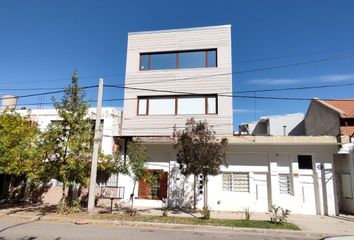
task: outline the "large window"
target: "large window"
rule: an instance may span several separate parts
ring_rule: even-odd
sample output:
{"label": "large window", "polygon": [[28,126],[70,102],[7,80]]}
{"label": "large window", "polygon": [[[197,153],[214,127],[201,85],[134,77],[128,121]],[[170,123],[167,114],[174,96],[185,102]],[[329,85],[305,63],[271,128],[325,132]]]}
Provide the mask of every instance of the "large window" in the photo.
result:
{"label": "large window", "polygon": [[222,185],[223,191],[242,192],[249,192],[249,173],[238,173],[232,172],[226,173],[225,171],[222,175]]}
{"label": "large window", "polygon": [[159,115],[163,114],[164,115],[171,114],[175,114],[175,99],[173,98],[169,98],[165,97],[167,98],[152,98],[148,99],[149,103],[148,114],[151,115]]}
{"label": "large window", "polygon": [[177,114],[205,114],[205,97],[201,96],[196,96],[198,97],[192,96],[187,96],[183,97],[179,97],[178,100]]}
{"label": "large window", "polygon": [[171,96],[155,97],[157,96],[149,97],[138,97],[137,115],[170,115],[197,114],[217,114],[217,95],[199,95],[197,96]]}
{"label": "large window", "polygon": [[198,68],[217,67],[217,49],[208,49],[206,50],[180,51],[172,52],[150,53],[140,53],[140,71],[151,70],[174,69],[194,68]]}

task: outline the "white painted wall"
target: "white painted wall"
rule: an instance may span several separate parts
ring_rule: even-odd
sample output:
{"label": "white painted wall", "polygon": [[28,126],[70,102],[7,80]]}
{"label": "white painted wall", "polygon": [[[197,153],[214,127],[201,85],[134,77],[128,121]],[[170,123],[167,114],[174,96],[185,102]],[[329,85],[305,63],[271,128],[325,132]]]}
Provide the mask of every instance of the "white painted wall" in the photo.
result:
{"label": "white painted wall", "polygon": [[[209,177],[208,190],[208,198],[209,206],[212,210],[235,211],[242,211],[248,206],[252,212],[267,212],[272,203],[288,209],[297,214],[323,214],[334,215],[338,212],[335,193],[333,166],[333,155],[337,149],[337,145],[303,145],[299,144],[289,145],[273,145],[261,144],[255,145],[251,143],[240,145],[229,145],[227,157],[228,166],[223,166],[221,170],[227,172],[248,172],[250,176],[250,191],[245,193],[237,192],[225,192],[222,188],[222,175]],[[152,169],[159,168],[169,172],[169,181],[168,200],[171,207],[193,207],[193,176],[186,178],[179,174],[178,166],[175,161],[175,153],[171,145],[150,145],[151,159],[148,163],[148,167]],[[289,194],[279,194],[278,175],[282,173],[290,173],[293,192]],[[298,170],[297,155],[305,155],[313,155],[313,170]],[[156,200],[143,200],[139,199],[135,201],[136,206],[147,207],[163,207],[163,202]],[[119,177],[119,186],[126,186],[125,202],[129,202],[129,197],[132,187],[132,182],[126,177]],[[203,200],[202,195],[197,196],[197,207],[202,208]],[[320,164],[324,166],[323,171],[316,167]]]}
{"label": "white painted wall", "polygon": [[[114,142],[112,137],[118,135],[121,127],[121,116],[122,112],[115,108],[108,107],[104,107],[102,110],[102,119],[104,120],[103,131],[102,146],[102,150],[104,154],[112,154],[113,146]],[[53,120],[60,120],[60,119],[55,109],[28,109],[24,110],[15,110],[23,116],[30,116],[31,119],[37,122],[41,131],[44,131]],[[90,108],[89,111],[88,116],[94,120],[95,116],[96,108]]]}
{"label": "white painted wall", "polygon": [[[231,35],[231,25],[211,27],[137,33],[132,33],[128,35],[128,40],[125,83],[127,86],[134,87],[182,92],[190,92],[204,94],[212,94],[224,92],[232,92],[232,84]],[[160,92],[154,92],[142,90],[125,89],[124,113],[123,126],[123,135],[128,136],[171,136],[173,132],[173,126],[180,128],[184,127],[187,118],[194,117],[199,120],[206,120],[211,124],[218,135],[232,135],[233,130],[232,123],[232,98],[220,96],[218,98],[218,115],[212,115],[198,114],[190,115],[155,115],[145,116],[137,115],[137,96],[166,95],[176,95],[172,93]],[[201,68],[179,69],[159,70],[139,71],[139,57],[141,52],[152,52],[199,49],[209,49],[211,48],[217,48],[217,59],[218,67],[214,68]],[[150,83],[153,81],[164,81],[160,82]],[[185,78],[190,78],[186,80],[180,80]]]}
{"label": "white painted wall", "polygon": [[[353,142],[348,144],[344,144],[339,152],[340,154],[335,155],[334,159],[337,182],[337,188],[339,200],[338,204],[341,211],[350,213],[354,213],[354,146]],[[342,175],[346,175],[349,179],[349,181],[345,183]]]}

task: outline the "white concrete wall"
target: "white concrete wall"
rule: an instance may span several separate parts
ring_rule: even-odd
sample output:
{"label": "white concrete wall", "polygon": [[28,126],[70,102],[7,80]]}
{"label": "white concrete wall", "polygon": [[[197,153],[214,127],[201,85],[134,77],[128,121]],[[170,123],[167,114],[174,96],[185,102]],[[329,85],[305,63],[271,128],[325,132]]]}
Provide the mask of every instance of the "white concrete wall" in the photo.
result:
{"label": "white concrete wall", "polygon": [[269,116],[269,135],[276,136],[281,136],[284,134],[284,130],[283,126],[286,126],[285,131],[285,135],[304,135],[304,129],[296,129],[302,127],[298,125],[303,121],[305,115],[301,114],[287,114],[289,115],[275,116]]}
{"label": "white concrete wall", "polygon": [[[113,136],[118,136],[121,125],[121,111],[115,108],[107,107],[103,107],[101,115],[104,122],[103,129],[102,148],[103,154],[112,154],[113,146],[114,142],[113,140]],[[23,116],[30,116],[31,119],[37,122],[41,131],[44,131],[53,120],[60,120],[60,119],[55,109],[28,109],[24,110],[15,110]],[[89,111],[88,116],[94,120],[95,120],[95,116],[96,108],[90,108]]]}
{"label": "white concrete wall", "polygon": [[[232,92],[232,85],[231,36],[231,26],[217,26],[217,27],[176,30],[170,31],[158,31],[154,32],[129,34],[128,41],[125,84],[130,87],[134,87],[182,92],[190,92],[202,94],[213,94],[225,92]],[[171,136],[174,124],[179,128],[184,126],[187,118],[194,117],[199,120],[206,120],[211,124],[218,135],[232,135],[233,130],[232,123],[232,98],[220,96],[218,98],[218,115],[161,115],[145,116],[137,115],[137,96],[143,96],[166,95],[177,95],[172,93],[125,89],[124,113],[123,126],[123,135],[128,136]],[[141,52],[153,52],[183,50],[210,49],[217,48],[217,61],[218,67],[181,69],[157,70],[139,71],[139,61]],[[164,81],[162,82],[150,83],[154,81]],[[191,78],[186,80],[180,80],[184,78]]]}
{"label": "white concrete wall", "polygon": [[[354,154],[353,150],[348,152],[348,154],[341,154],[335,155],[335,160],[334,158],[337,183],[337,188],[339,200],[338,204],[341,211],[354,214]],[[349,175],[350,181],[350,182],[347,186],[342,180],[342,174]],[[350,192],[351,190],[351,196],[346,196],[344,193],[344,188],[347,188]],[[345,144],[347,145],[351,145],[353,146],[354,144]]]}
{"label": "white concrete wall", "polygon": [[[324,145],[320,146],[294,145],[290,146],[278,145],[229,145],[227,157],[228,166],[222,166],[221,171],[226,172],[248,172],[250,177],[250,192],[227,192],[222,190],[222,175],[209,177],[208,190],[208,198],[209,206],[212,210],[235,211],[241,211],[247,208],[254,212],[267,212],[272,204],[278,205],[284,208],[290,209],[292,213],[305,214],[322,214],[335,215],[338,211],[335,192],[333,168],[333,155],[337,149],[336,145]],[[169,172],[169,179],[168,200],[171,207],[193,207],[193,180],[193,176],[186,178],[180,175],[175,159],[175,153],[171,145],[151,145],[151,159],[147,166],[152,169],[162,169]],[[293,190],[290,194],[281,194],[279,190],[278,177],[282,173],[289,173]],[[298,170],[297,155],[312,155],[313,163],[313,170]],[[125,202],[129,202],[129,198],[132,188],[132,182],[127,176],[119,177],[119,186],[126,186]],[[136,199],[136,206],[149,207],[163,207],[163,202],[156,200],[146,200]],[[203,208],[203,196],[197,193],[197,208]],[[322,170],[318,167],[319,163],[325,166]],[[137,196],[138,185],[135,194]]]}

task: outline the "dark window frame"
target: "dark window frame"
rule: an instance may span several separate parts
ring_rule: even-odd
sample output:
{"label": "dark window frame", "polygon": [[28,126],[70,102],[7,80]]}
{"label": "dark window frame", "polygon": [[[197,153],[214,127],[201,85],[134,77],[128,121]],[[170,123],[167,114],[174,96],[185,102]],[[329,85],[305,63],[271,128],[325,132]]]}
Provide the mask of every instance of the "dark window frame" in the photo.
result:
{"label": "dark window frame", "polygon": [[[175,101],[175,105],[174,114],[160,114],[165,116],[168,115],[200,115],[202,114],[178,114],[178,99],[181,97],[204,97],[205,101],[205,110],[203,114],[202,115],[218,115],[218,95],[216,94],[198,94],[196,95],[171,95],[151,96],[138,96],[137,99],[137,116],[151,116],[149,113],[149,99],[156,98],[160,99],[165,98],[172,99],[173,97]],[[208,98],[209,98],[214,96],[215,100],[215,113],[209,113],[208,110]],[[145,114],[140,114],[139,111],[140,100],[146,100],[146,107]]]}
{"label": "dark window frame", "polygon": [[[308,154],[297,155],[298,161],[298,169],[301,170],[313,170],[313,156]],[[303,161],[303,160],[307,160],[311,161],[311,165],[308,164],[310,163],[300,163],[300,160]],[[301,158],[302,158],[304,159],[300,159]]]}
{"label": "dark window frame", "polygon": [[[204,67],[202,67],[203,68],[214,68],[218,67],[218,52],[217,48],[211,48],[209,49],[198,49],[190,50],[172,51],[152,52],[141,52],[139,55],[139,71],[163,70],[169,70],[168,68],[166,69],[151,69],[151,55],[168,54],[176,54],[176,67],[170,69],[186,69],[201,68],[201,67],[200,67],[180,68],[180,58],[179,54],[183,53],[196,52],[204,52],[205,55],[204,60]],[[210,51],[215,51],[215,66],[208,66],[208,52],[212,52]],[[147,69],[142,69],[142,57],[144,56],[148,56],[148,64]]]}

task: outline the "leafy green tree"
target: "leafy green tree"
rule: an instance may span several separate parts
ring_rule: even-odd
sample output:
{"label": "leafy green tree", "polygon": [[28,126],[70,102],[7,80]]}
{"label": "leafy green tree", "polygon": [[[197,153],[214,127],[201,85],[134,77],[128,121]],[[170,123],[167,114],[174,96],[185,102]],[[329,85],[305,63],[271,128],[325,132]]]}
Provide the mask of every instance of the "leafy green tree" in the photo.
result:
{"label": "leafy green tree", "polygon": [[22,116],[14,111],[6,110],[0,113],[0,173],[18,176],[29,176],[34,179],[38,177],[39,172],[33,167],[38,165],[37,156],[38,158],[38,147],[37,143],[40,132],[37,124],[30,120],[29,116]]}
{"label": "leafy green tree", "polygon": [[128,157],[127,166],[126,166],[130,175],[133,179],[134,183],[132,193],[130,197],[131,197],[131,209],[133,209],[134,203],[134,195],[136,184],[136,183],[145,179],[151,184],[155,184],[156,179],[151,175],[148,173],[146,163],[150,157],[147,145],[143,144],[138,141],[130,141],[128,144]]}
{"label": "leafy green tree", "polygon": [[13,110],[6,110],[0,113],[0,174],[6,174],[11,175],[9,200],[21,201],[25,193],[25,185],[16,186],[16,180],[20,178],[24,180],[29,180],[32,184],[37,183],[43,183],[43,181],[48,180],[46,171],[45,170],[42,152],[40,146],[40,131],[37,124],[31,120],[29,116],[22,116]]}
{"label": "leafy green tree", "polygon": [[[73,184],[79,184],[82,186],[87,186],[89,174],[93,139],[93,123],[88,114],[89,103],[85,99],[86,93],[78,84],[78,76],[75,70],[73,75],[71,84],[64,89],[64,94],[59,103],[53,96],[52,101],[56,109],[60,119],[57,121],[52,121],[49,125],[44,135],[44,146],[46,150],[50,168],[48,169],[53,177],[63,183],[63,191],[62,200],[66,200],[70,204],[72,201],[72,192]],[[65,192],[68,187],[68,193]]]}
{"label": "leafy green tree", "polygon": [[176,139],[175,147],[177,154],[177,161],[182,174],[186,176],[193,175],[195,176],[202,175],[204,180],[204,209],[208,209],[207,190],[208,176],[210,175],[214,176],[220,174],[220,167],[222,164],[226,164],[226,158],[227,138],[222,138],[219,142],[215,136],[215,132],[211,129],[206,121],[197,121],[192,118],[186,121],[186,126],[184,130],[174,130],[174,135]]}

